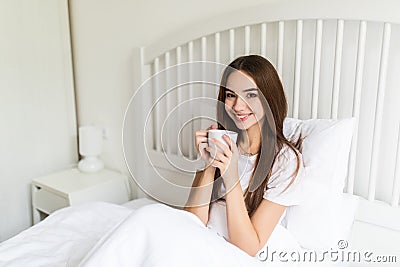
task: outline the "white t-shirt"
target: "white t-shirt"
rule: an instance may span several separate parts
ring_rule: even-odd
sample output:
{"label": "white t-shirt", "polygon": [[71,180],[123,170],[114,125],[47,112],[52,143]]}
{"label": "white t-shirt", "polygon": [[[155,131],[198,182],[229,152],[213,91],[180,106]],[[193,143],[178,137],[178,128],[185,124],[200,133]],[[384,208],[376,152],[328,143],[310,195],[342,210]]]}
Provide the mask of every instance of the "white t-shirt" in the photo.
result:
{"label": "white t-shirt", "polygon": [[[294,177],[294,173],[297,167],[297,163],[296,154],[288,146],[284,146],[277,157],[276,161],[272,168],[272,173],[268,183],[268,190],[265,191],[263,198],[275,203],[286,206],[290,209],[290,206],[299,205],[303,197],[301,187],[301,182],[304,168],[301,153],[300,156],[300,167],[296,177]],[[226,207],[224,201],[218,201],[211,204],[210,208],[209,219],[207,226],[228,240],[228,236],[226,216]],[[245,191],[248,186],[254,167],[254,165],[257,155],[251,156],[250,157],[239,154],[238,165],[238,173],[240,178],[240,182],[243,192]],[[279,222],[281,225],[286,226],[285,216],[286,214],[286,210],[281,217]],[[223,184],[220,189],[221,193],[225,193],[225,188]],[[294,179],[291,185],[287,188],[292,179]]]}

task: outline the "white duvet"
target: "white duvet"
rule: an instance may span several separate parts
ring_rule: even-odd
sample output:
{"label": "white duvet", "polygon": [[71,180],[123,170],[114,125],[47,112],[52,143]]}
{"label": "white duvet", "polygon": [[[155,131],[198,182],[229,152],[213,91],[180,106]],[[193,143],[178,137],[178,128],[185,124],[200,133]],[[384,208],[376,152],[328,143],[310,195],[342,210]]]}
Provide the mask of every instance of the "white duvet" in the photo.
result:
{"label": "white duvet", "polygon": [[[274,266],[287,265],[281,261],[269,262],[264,262],[247,254],[221,237],[214,231],[204,226],[195,215],[181,210],[174,209],[162,204],[151,204],[136,210],[127,207],[101,202],[94,202],[60,210],[54,213],[45,220],[14,237],[0,244],[0,266],[74,266],[87,267],[94,266],[98,267],[105,266],[216,266]],[[287,245],[281,241],[283,236],[276,227],[268,243]],[[296,266],[292,261],[288,266]]]}
{"label": "white duvet", "polygon": [[82,259],[99,240],[106,233],[111,230],[128,216],[133,211],[124,207],[112,204],[100,202],[93,202],[63,209],[57,211],[38,224],[22,232],[16,236],[0,244],[0,266],[16,266],[20,267],[37,266],[77,266]]}
{"label": "white duvet", "polygon": [[153,204],[140,209],[130,215],[111,233],[100,241],[85,258],[79,266],[144,266],[257,266],[261,266],[262,262],[250,256],[215,233],[204,226],[196,216],[185,211],[174,209],[162,204]]}

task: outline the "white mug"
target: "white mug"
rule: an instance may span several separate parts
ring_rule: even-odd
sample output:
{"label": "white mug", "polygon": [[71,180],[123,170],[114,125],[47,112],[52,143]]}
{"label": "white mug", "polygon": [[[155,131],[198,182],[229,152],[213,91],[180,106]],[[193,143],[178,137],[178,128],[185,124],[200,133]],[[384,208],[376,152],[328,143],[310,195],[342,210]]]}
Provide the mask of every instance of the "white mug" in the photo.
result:
{"label": "white mug", "polygon": [[[224,133],[225,134],[228,135],[232,142],[236,144],[237,140],[238,133],[232,131],[226,130],[217,129],[213,129],[208,131],[208,145],[215,151],[217,150],[221,152],[223,151],[210,140],[214,138],[216,139],[222,143],[229,145],[223,138]],[[211,153],[211,158],[219,160],[216,157],[215,153]]]}

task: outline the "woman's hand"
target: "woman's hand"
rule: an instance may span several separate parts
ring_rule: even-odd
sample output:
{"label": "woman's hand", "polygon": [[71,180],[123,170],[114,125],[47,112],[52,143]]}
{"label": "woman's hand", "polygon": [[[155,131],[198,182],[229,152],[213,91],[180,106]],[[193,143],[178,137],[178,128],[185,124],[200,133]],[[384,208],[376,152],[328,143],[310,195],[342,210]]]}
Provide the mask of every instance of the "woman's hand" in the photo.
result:
{"label": "woman's hand", "polygon": [[204,130],[200,130],[195,132],[195,142],[197,153],[205,162],[207,167],[211,166],[212,158],[210,154],[207,149],[209,148],[208,143],[208,130],[212,129],[216,129],[216,125],[211,125],[208,129]]}
{"label": "woman's hand", "polygon": [[214,137],[211,141],[218,147],[222,150],[222,152],[218,151],[214,151],[212,147],[208,147],[206,150],[212,154],[216,153],[215,154],[216,156],[212,163],[212,166],[219,168],[222,177],[227,191],[233,187],[239,181],[238,170],[238,149],[235,143],[231,141],[228,135],[224,134],[223,138],[228,145],[224,144],[216,139]]}

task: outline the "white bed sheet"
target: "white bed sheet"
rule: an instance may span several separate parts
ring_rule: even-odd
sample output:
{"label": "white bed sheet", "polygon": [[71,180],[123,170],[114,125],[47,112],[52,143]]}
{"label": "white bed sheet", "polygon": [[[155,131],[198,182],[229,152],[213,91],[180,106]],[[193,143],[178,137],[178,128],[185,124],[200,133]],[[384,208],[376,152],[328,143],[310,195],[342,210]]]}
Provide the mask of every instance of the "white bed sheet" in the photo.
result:
{"label": "white bed sheet", "polygon": [[144,267],[157,266],[190,266],[194,267],[213,266],[265,266],[263,263],[228,242],[222,237],[211,231],[194,215],[185,211],[172,208],[162,204],[155,204],[147,206],[132,213],[109,236],[105,236],[88,255],[79,266],[85,267],[112,266],[140,266]]}
{"label": "white bed sheet", "polygon": [[[138,199],[122,205],[118,205],[102,202],[93,202],[66,208],[57,211],[38,224],[22,232],[16,236],[0,244],[0,266],[82,266],[86,267],[95,266],[216,266],[296,266],[295,262],[286,263],[275,260],[275,262],[263,262],[251,257],[203,225],[195,215],[160,204],[154,205],[138,210],[142,207],[157,202],[147,199]],[[279,243],[279,231],[274,231],[275,235],[270,238],[275,244]]]}
{"label": "white bed sheet", "polygon": [[41,222],[0,244],[0,266],[76,266],[87,253],[98,241],[102,236],[115,227],[132,212],[135,205],[129,208],[118,205],[102,202],[91,202],[58,210]]}

